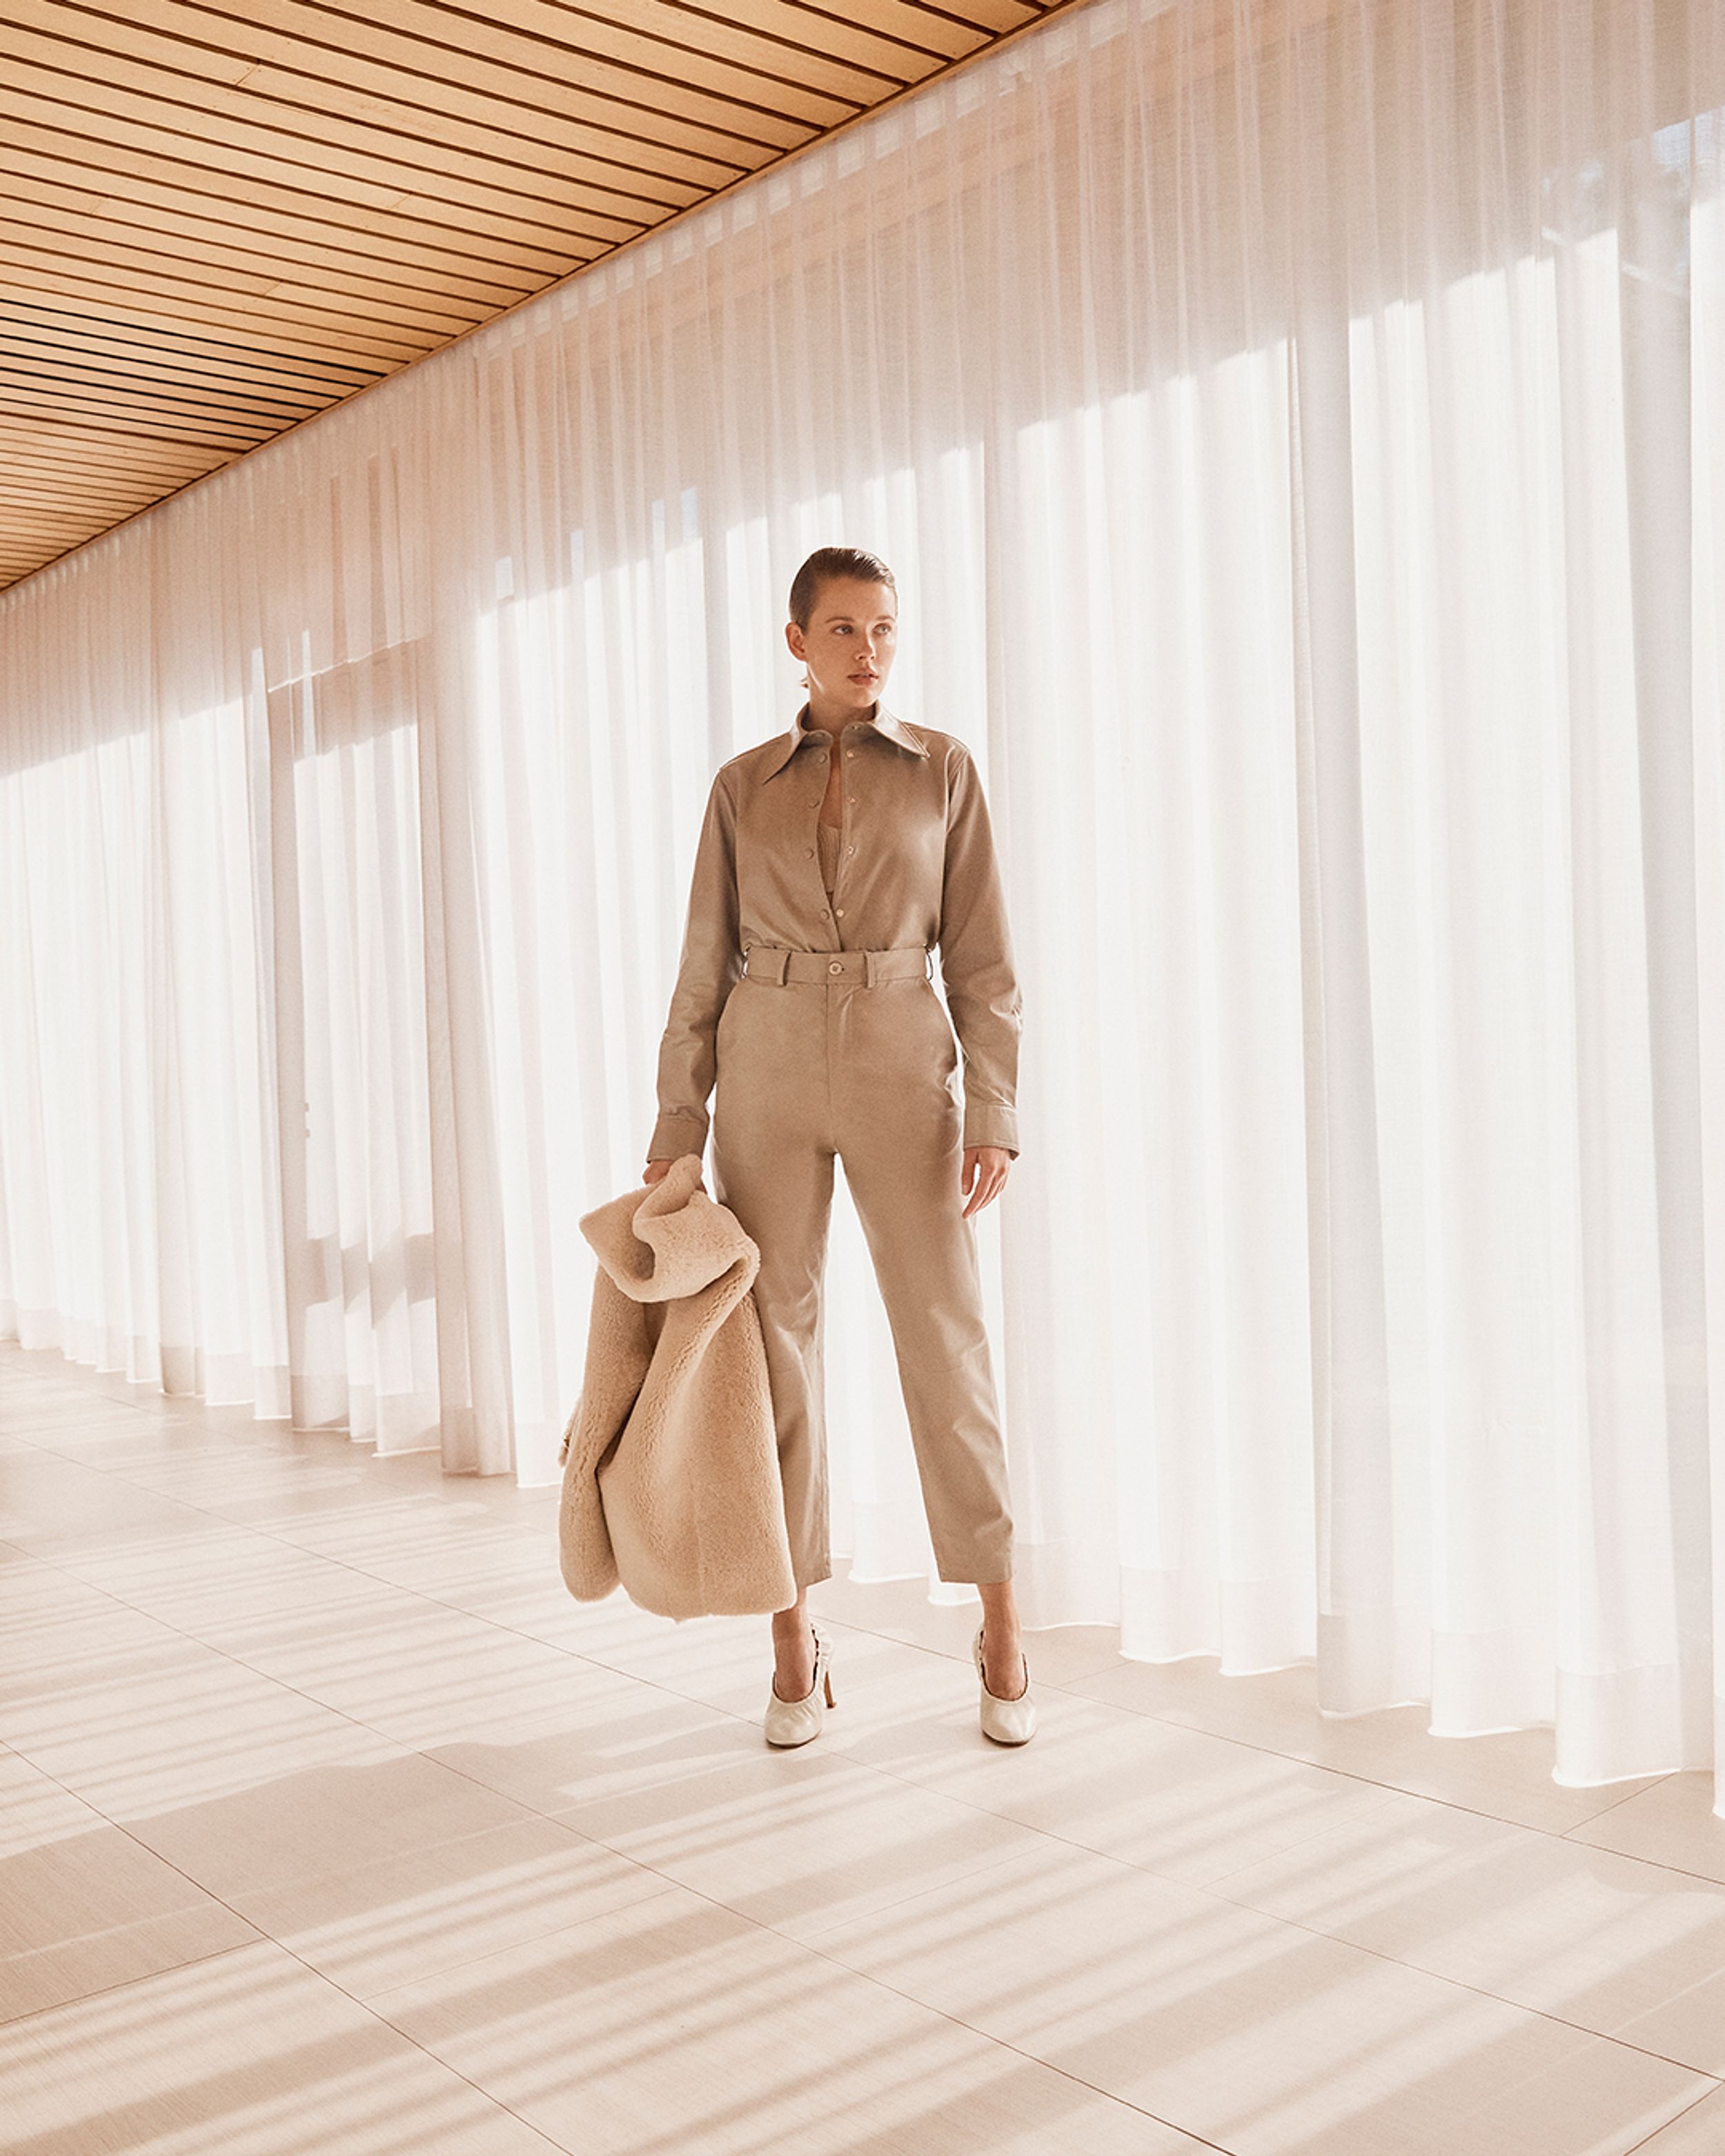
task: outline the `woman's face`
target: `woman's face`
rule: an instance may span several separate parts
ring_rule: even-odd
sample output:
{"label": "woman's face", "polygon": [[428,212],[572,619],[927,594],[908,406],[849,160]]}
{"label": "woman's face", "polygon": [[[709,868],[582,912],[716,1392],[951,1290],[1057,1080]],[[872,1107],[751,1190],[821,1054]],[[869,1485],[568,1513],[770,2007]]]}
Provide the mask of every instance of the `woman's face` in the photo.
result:
{"label": "woman's face", "polygon": [[809,686],[810,701],[824,709],[867,713],[881,696],[895,655],[897,606],[893,588],[883,583],[834,579],[824,583],[818,593],[806,631],[793,622],[787,625],[787,639],[793,654],[803,663]]}

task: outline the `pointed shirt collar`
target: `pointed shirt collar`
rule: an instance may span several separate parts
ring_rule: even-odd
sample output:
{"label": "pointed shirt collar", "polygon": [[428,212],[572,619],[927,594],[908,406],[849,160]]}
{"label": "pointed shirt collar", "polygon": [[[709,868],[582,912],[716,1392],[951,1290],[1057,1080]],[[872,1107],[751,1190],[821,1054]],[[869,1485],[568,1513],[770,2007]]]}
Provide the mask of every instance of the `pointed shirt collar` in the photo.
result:
{"label": "pointed shirt collar", "polygon": [[[822,732],[806,725],[809,706],[805,703],[784,735],[780,737],[759,773],[762,783],[784,767],[803,742]],[[872,730],[909,752],[926,757],[930,752],[919,734],[880,702],[876,704],[872,721]]]}

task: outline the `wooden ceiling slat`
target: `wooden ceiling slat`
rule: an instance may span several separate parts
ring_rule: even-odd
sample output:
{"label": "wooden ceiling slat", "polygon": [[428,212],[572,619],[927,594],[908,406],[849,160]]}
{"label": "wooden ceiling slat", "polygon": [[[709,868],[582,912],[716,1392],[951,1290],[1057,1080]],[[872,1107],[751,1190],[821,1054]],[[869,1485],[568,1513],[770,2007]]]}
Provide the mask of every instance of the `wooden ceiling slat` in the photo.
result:
{"label": "wooden ceiling slat", "polygon": [[[166,473],[141,466],[134,470],[90,466],[90,478],[105,499],[116,505],[124,505],[128,514],[228,461],[226,452],[203,452],[203,460],[183,471]],[[8,469],[25,478],[38,475],[47,480],[64,479],[74,468],[46,461],[30,462],[23,451],[8,448]]]}
{"label": "wooden ceiling slat", "polygon": [[68,516],[99,519],[110,513],[116,502],[126,501],[132,508],[142,507],[156,498],[156,490],[141,485],[127,495],[122,490],[91,485],[80,486],[55,481],[47,475],[33,476],[9,470],[0,475],[0,508],[8,506],[28,511],[60,506]]}
{"label": "wooden ceiling slat", "polygon": [[33,268],[0,266],[0,307],[21,306],[38,313],[90,313],[108,321],[123,321],[137,332],[157,332],[171,339],[187,336],[268,352],[333,368],[355,368],[365,374],[355,388],[366,388],[417,355],[408,348],[373,352],[374,338],[310,336],[297,321],[259,321],[207,305],[193,308],[103,289],[95,278],[70,278]]}
{"label": "wooden ceiling slat", "polygon": [[1019,4],[1019,0],[943,0],[943,11],[983,31],[991,38],[1020,28],[1043,15],[1055,11],[1050,5]]}
{"label": "wooden ceiling slat", "polygon": [[131,460],[153,460],[166,473],[194,470],[203,452],[192,445],[165,444],[154,448],[130,430],[109,429],[58,413],[21,418],[0,414],[0,436],[14,441],[39,444],[46,454],[63,444],[91,457],[112,456]]}
{"label": "wooden ceiling slat", "polygon": [[10,353],[0,357],[0,383],[45,395],[58,386],[68,408],[90,410],[100,407],[147,425],[162,417],[184,423],[215,414],[228,427],[245,426],[263,439],[322,408],[327,399],[314,401],[244,398],[230,393],[213,399],[203,385],[184,386],[162,382],[159,378],[118,377],[46,357],[29,358]]}
{"label": "wooden ceiling slat", "polygon": [[244,300],[255,316],[326,326],[343,335],[362,322],[374,338],[393,327],[411,352],[459,333],[486,317],[490,310],[440,295],[416,305],[400,300],[393,291],[352,279],[318,285],[274,264],[259,270],[220,265],[214,254],[192,258],[163,246],[156,251],[82,234],[65,220],[44,243],[22,218],[14,218],[0,245],[8,259],[49,269],[71,262],[100,286],[157,297],[173,294],[197,302],[219,298],[235,308]]}
{"label": "wooden ceiling slat", "polygon": [[[333,206],[341,202],[337,183],[365,191],[353,207],[377,213],[378,199],[402,206],[408,216],[462,213],[481,232],[520,222],[524,231],[556,240],[572,235],[622,243],[682,203],[629,201],[627,215],[611,216],[601,205],[624,199],[541,175],[546,193],[531,197],[467,177],[475,160],[450,160],[449,172],[429,166],[393,166],[379,158],[353,155],[336,142],[305,142],[299,164],[259,151],[251,139],[283,141],[249,127],[228,127],[217,115],[207,115],[202,135],[182,134],[87,108],[83,112],[44,97],[13,98],[0,81],[0,114],[13,136],[19,133],[19,106],[71,123],[94,155],[133,155],[141,164],[208,172],[214,187],[248,172],[270,175],[280,191]],[[700,192],[665,182],[695,202]],[[189,126],[194,116],[188,108],[179,115]]]}
{"label": "wooden ceiling slat", "polygon": [[212,299],[208,287],[187,293],[166,286],[146,294],[137,281],[116,280],[70,261],[49,265],[8,261],[3,235],[0,233],[0,302],[13,291],[32,304],[95,299],[106,302],[136,323],[154,318],[172,331],[182,332],[188,323],[267,341],[271,348],[334,361],[349,357],[382,362],[372,369],[376,379],[418,356],[419,348],[408,340],[384,337],[369,326],[362,333],[349,324],[332,326],[323,334],[298,311],[259,302],[247,308]]}
{"label": "wooden ceiling slat", "polygon": [[[102,499],[139,507],[160,497],[162,493],[204,473],[226,453],[204,453],[204,460],[184,471],[164,473],[157,469],[88,466],[88,481]],[[27,450],[12,446],[5,443],[6,471],[22,481],[39,480],[49,484],[78,479],[82,467],[32,457]]]}
{"label": "wooden ceiling slat", "polygon": [[527,110],[560,113],[567,97],[602,97],[630,115],[639,109],[649,121],[661,112],[678,112],[767,146],[785,146],[782,130],[835,127],[900,87],[816,62],[814,70],[843,83],[841,89],[820,89],[807,79],[716,57],[713,41],[675,44],[631,32],[576,6],[562,10],[562,38],[526,37],[486,13],[457,13],[416,0],[368,0],[362,12],[303,0],[92,0],[96,10],[225,49],[236,43],[264,63],[344,80],[343,68],[361,62],[403,85],[406,102],[424,101],[423,83],[441,87],[454,73],[468,89]]}
{"label": "wooden ceiling slat", "polygon": [[[851,116],[852,103],[824,98],[788,99],[778,111],[743,97],[675,83],[583,55],[579,81],[536,74],[490,61],[469,49],[440,48],[388,29],[356,23],[351,47],[328,41],[330,18],[300,0],[252,0],[244,19],[243,43],[254,65],[241,80],[267,95],[277,77],[377,99],[393,113],[444,113],[531,140],[549,123],[587,122],[650,144],[662,126],[679,126],[753,150],[746,164],[782,151]],[[55,5],[90,22],[93,39],[105,45],[114,38],[141,38],[152,32],[185,41],[207,38],[221,18],[183,0],[105,0],[101,11],[70,8],[64,0],[8,0],[8,5]]]}
{"label": "wooden ceiling slat", "polygon": [[232,357],[181,344],[170,346],[123,335],[123,326],[91,326],[90,317],[55,324],[37,319],[28,311],[15,307],[12,321],[0,326],[0,354],[14,353],[32,360],[58,354],[60,365],[73,366],[81,362],[158,382],[182,382],[200,387],[207,398],[234,390],[279,391],[316,408],[376,377],[276,359],[266,356]]}
{"label": "wooden ceiling slat", "polygon": [[33,536],[46,541],[61,550],[93,534],[94,520],[74,515],[59,515],[39,509],[32,510],[19,508],[7,517],[8,531],[24,539]]}
{"label": "wooden ceiling slat", "polygon": [[1067,0],[0,0],[0,187],[10,205],[0,236],[0,583],[2,586],[415,360]]}
{"label": "wooden ceiling slat", "polygon": [[[385,28],[441,53],[454,49],[464,61],[474,53],[526,75],[565,81],[598,63],[624,68],[637,81],[629,95],[670,94],[691,86],[782,113],[798,110],[798,100],[819,95],[853,111],[864,109],[931,72],[927,59],[880,43],[873,64],[842,58],[827,38],[787,43],[759,34],[732,17],[696,16],[671,6],[548,4],[548,0],[497,0],[482,8],[432,0],[316,0],[316,13],[331,22],[352,25],[343,44]],[[248,25],[254,19],[253,0],[193,0],[193,4]],[[816,108],[804,116],[818,126],[835,122]]]}
{"label": "wooden ceiling slat", "polygon": [[[701,0],[497,0],[487,11],[497,18],[528,28],[555,23],[572,11],[594,15],[655,35],[678,36],[700,45],[717,35],[742,33],[785,54],[828,53],[856,68],[906,82],[916,80],[987,41],[982,34],[954,23],[940,12],[899,10],[915,29],[892,33],[883,23],[862,19],[865,11],[818,8],[793,0],[735,0],[727,5],[703,4]],[[447,0],[452,12],[465,14],[470,9]],[[875,8],[865,12],[880,16],[889,11]],[[337,0],[345,8],[355,0]]]}
{"label": "wooden ceiling slat", "polygon": [[46,468],[110,472],[124,480],[133,475],[165,487],[177,485],[210,469],[222,459],[220,454],[196,445],[155,443],[138,436],[69,421],[65,414],[56,413],[32,418],[0,413],[0,444],[22,464],[34,459]]}
{"label": "wooden ceiling slat", "polygon": [[408,79],[355,60],[326,75],[277,64],[263,64],[244,80],[244,90],[293,106],[335,110],[361,122],[416,136],[433,131],[479,155],[526,161],[545,142],[607,158],[619,172],[651,176],[661,172],[660,136],[668,138],[663,146],[743,172],[753,171],[822,131],[788,126],[774,131],[788,139],[762,141],[742,127],[692,114],[687,103],[666,106],[650,136],[629,139],[614,102],[571,95],[562,102],[574,110],[489,101],[457,85],[430,86],[423,103],[408,97]]}
{"label": "wooden ceiling slat", "polygon": [[439,291],[472,304],[480,319],[542,287],[557,272],[480,277],[454,262],[404,264],[394,251],[378,248],[368,253],[296,240],[264,227],[246,245],[230,224],[212,218],[136,205],[113,196],[85,207],[85,192],[14,174],[8,190],[19,228],[46,234],[72,234],[113,249],[111,259],[124,260],[143,243],[147,252],[195,264],[238,268],[268,278],[281,274],[327,273],[331,289],[362,296],[396,292],[410,295],[433,283]]}
{"label": "wooden ceiling slat", "polygon": [[253,408],[187,405],[166,395],[152,398],[117,393],[112,386],[9,367],[0,369],[0,398],[39,399],[51,409],[81,413],[108,424],[131,424],[154,436],[167,426],[194,429],[197,441],[252,444],[268,439],[310,414],[302,411],[270,412]]}
{"label": "wooden ceiling slat", "polygon": [[[0,471],[0,494],[23,499],[99,509],[105,501],[113,498],[117,490],[112,480],[98,480],[92,475],[69,475],[63,470],[25,466],[9,456]],[[139,501],[153,498],[153,484],[136,480],[131,484]]]}
{"label": "wooden ceiling slat", "polygon": [[439,152],[465,156],[477,170],[494,168],[503,180],[517,174],[524,183],[561,158],[583,166],[583,175],[619,192],[655,192],[663,182],[677,179],[701,192],[721,187],[770,159],[757,149],[725,138],[719,151],[710,132],[667,123],[663,133],[685,138],[644,146],[608,127],[546,119],[531,138],[515,128],[481,126],[457,114],[407,110],[336,84],[275,69],[255,69],[239,90],[214,85],[194,96],[185,75],[105,52],[8,28],[3,42],[14,83],[39,88],[63,105],[140,113],[194,139],[211,120],[230,120],[273,137],[280,151],[369,138],[380,155],[395,151],[406,162],[434,169]]}
{"label": "wooden ceiling slat", "polygon": [[[218,416],[206,413],[183,425],[170,417],[152,416],[146,427],[140,423],[141,437],[153,441],[178,441],[236,454],[275,436],[280,429],[238,429],[223,425]],[[83,404],[74,393],[58,386],[37,393],[25,383],[0,380],[0,410],[13,415],[64,413],[86,417],[95,424],[111,426],[123,415],[100,403]]]}
{"label": "wooden ceiling slat", "polygon": [[202,464],[183,475],[162,475],[156,472],[99,470],[94,468],[81,472],[64,465],[30,459],[25,453],[8,446],[4,470],[5,485],[49,486],[88,493],[95,502],[127,499],[140,506],[158,497],[165,487],[174,485],[208,468]]}
{"label": "wooden ceiling slat", "polygon": [[118,311],[101,313],[25,300],[14,293],[7,302],[8,335],[23,341],[74,344],[90,352],[111,347],[140,367],[159,366],[167,372],[209,371],[224,378],[272,381],[308,388],[321,396],[341,396],[381,377],[381,368],[361,364],[354,357],[310,358],[254,341],[241,345],[213,330],[187,330],[147,315],[130,318]]}
{"label": "wooden ceiling slat", "polygon": [[219,224],[349,250],[364,243],[393,259],[433,274],[480,259],[528,272],[521,289],[531,290],[567,273],[567,254],[529,245],[490,226],[485,232],[457,233],[389,211],[372,211],[362,222],[308,213],[304,195],[293,203],[254,185],[241,196],[153,179],[112,158],[86,162],[39,153],[14,130],[9,142],[0,144],[0,172],[42,186],[65,186],[71,173],[91,196],[94,211],[117,214],[115,205],[211,218]]}
{"label": "wooden ceiling slat", "polygon": [[5,470],[9,477],[20,483],[64,484],[86,478],[95,499],[136,508],[158,499],[163,492],[205,472],[211,465],[205,461],[181,474],[162,474],[160,470],[91,465],[82,467],[35,458],[0,439],[5,454]]}
{"label": "wooden ceiling slat", "polygon": [[[253,177],[288,192],[336,202],[349,189],[358,208],[419,198],[429,183],[447,210],[469,209],[475,218],[541,217],[549,234],[588,228],[594,237],[620,242],[644,228],[644,223],[700,198],[705,190],[669,177],[659,182],[664,198],[622,195],[542,169],[531,176],[538,193],[511,187],[511,168],[421,144],[420,162],[396,162],[377,153],[377,144],[406,146],[401,138],[331,121],[321,140],[289,139],[270,129],[226,121],[223,116],[97,87],[129,113],[48,97],[37,85],[52,80],[64,91],[77,87],[63,79],[20,69],[34,78],[32,90],[18,95],[0,80],[0,112],[12,131],[39,123],[49,132],[73,135],[104,155],[116,151],[169,166],[208,171],[217,183]],[[173,127],[134,116],[146,106],[173,121]],[[370,140],[370,154],[349,149],[349,140]],[[575,159],[570,164],[586,168],[593,161]]]}

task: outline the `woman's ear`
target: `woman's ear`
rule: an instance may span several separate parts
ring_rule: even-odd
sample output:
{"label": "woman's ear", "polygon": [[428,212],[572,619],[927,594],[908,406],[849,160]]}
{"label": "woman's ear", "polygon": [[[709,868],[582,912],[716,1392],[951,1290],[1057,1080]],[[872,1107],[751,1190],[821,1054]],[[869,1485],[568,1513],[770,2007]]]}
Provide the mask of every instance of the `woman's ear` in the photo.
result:
{"label": "woman's ear", "polygon": [[800,661],[807,659],[802,629],[795,621],[787,622],[785,631],[786,640],[792,655]]}

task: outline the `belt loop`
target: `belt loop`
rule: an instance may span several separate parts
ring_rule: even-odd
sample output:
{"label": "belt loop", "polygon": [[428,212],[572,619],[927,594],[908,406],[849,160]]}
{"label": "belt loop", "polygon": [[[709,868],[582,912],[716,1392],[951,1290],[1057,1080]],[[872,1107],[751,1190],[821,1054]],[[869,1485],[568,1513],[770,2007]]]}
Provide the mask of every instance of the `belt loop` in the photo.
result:
{"label": "belt loop", "polygon": [[865,985],[871,988],[875,983],[875,963],[876,954],[873,947],[865,950]]}
{"label": "belt loop", "polygon": [[[744,947],[744,972],[749,978],[782,985],[785,983],[789,954],[788,947],[777,947],[763,944],[751,944]],[[758,968],[753,965],[752,954],[757,949],[762,952],[762,962]]]}
{"label": "belt loop", "polygon": [[924,951],[926,977],[932,983],[934,977],[934,966],[933,947],[925,947]]}

